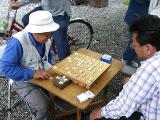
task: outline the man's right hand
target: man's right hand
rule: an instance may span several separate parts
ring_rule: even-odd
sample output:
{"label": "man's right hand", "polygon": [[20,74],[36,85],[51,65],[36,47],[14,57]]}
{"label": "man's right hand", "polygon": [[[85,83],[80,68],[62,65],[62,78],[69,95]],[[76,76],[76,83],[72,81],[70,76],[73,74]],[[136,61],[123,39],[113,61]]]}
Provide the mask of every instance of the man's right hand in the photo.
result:
{"label": "man's right hand", "polygon": [[46,71],[42,70],[36,70],[33,76],[33,79],[51,79],[52,78]]}
{"label": "man's right hand", "polygon": [[11,0],[10,4],[9,5],[10,9],[19,9],[22,5],[21,6],[20,2],[16,2],[15,0]]}

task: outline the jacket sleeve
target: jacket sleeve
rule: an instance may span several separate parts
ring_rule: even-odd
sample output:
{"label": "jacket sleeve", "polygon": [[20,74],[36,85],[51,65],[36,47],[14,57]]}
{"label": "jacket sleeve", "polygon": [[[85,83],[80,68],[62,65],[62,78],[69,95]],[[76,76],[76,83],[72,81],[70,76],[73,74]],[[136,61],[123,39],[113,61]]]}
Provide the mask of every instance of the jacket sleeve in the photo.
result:
{"label": "jacket sleeve", "polygon": [[4,53],[1,60],[0,69],[0,74],[1,74],[16,81],[26,81],[32,79],[33,75],[35,71],[29,68],[25,67],[21,65],[21,59],[23,54],[23,50],[21,45],[19,41],[15,38],[11,38],[5,49]]}

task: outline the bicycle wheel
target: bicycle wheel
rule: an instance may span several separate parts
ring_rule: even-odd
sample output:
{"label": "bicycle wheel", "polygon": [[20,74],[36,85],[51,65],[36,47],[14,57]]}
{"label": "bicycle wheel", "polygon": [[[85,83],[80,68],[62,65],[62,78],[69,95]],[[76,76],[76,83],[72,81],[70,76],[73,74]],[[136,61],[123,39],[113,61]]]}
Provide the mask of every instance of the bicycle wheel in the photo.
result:
{"label": "bicycle wheel", "polygon": [[[29,120],[33,119],[31,117],[31,112],[29,107],[27,103],[23,101],[23,98],[22,100],[18,94],[17,96],[17,93],[13,91],[11,93],[11,109],[8,108],[8,95],[9,97],[8,90],[8,80],[5,78],[0,78],[0,102],[1,100],[0,107],[0,120],[21,120],[21,119],[25,120]],[[9,115],[10,113],[10,117]]]}
{"label": "bicycle wheel", "polygon": [[93,35],[93,30],[91,25],[87,22],[82,19],[78,19],[70,21],[70,23],[68,27],[68,38],[70,46],[71,52],[74,51],[75,51],[80,48],[86,48],[88,49],[92,41]]}

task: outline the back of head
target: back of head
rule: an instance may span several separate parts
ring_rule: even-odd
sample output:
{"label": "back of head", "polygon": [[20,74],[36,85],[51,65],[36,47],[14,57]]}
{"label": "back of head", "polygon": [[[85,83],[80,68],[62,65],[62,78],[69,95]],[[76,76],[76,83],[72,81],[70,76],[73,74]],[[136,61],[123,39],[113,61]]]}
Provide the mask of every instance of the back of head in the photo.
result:
{"label": "back of head", "polygon": [[30,14],[29,19],[29,23],[25,28],[25,30],[31,33],[40,33],[51,32],[56,31],[59,27],[59,25],[53,21],[53,19],[52,14],[48,11],[43,10],[39,10],[39,11],[34,12]]}
{"label": "back of head", "polygon": [[143,16],[139,18],[135,21],[134,22],[130,27],[129,31],[132,33],[137,33],[137,41],[141,46],[146,44],[150,44],[154,46],[158,52],[159,50],[160,52],[160,18],[156,17],[158,16],[152,15],[145,15],[147,16]]}

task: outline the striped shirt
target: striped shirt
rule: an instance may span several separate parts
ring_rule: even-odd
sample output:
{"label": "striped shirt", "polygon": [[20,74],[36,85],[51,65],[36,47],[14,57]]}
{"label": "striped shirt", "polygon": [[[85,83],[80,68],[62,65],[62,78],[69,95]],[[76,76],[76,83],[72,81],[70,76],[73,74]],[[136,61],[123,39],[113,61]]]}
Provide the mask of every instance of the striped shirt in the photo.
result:
{"label": "striped shirt", "polygon": [[117,96],[115,100],[110,101],[107,105],[100,109],[102,110],[101,114],[106,118],[111,118],[118,119],[122,116],[124,116],[128,117],[135,111],[139,111],[144,114],[142,119],[149,120],[160,120],[160,51],[155,54],[155,55],[148,59],[142,62],[141,61],[141,66],[137,69],[136,73],[132,75],[129,81],[124,85],[123,89],[120,93],[118,97]]}

